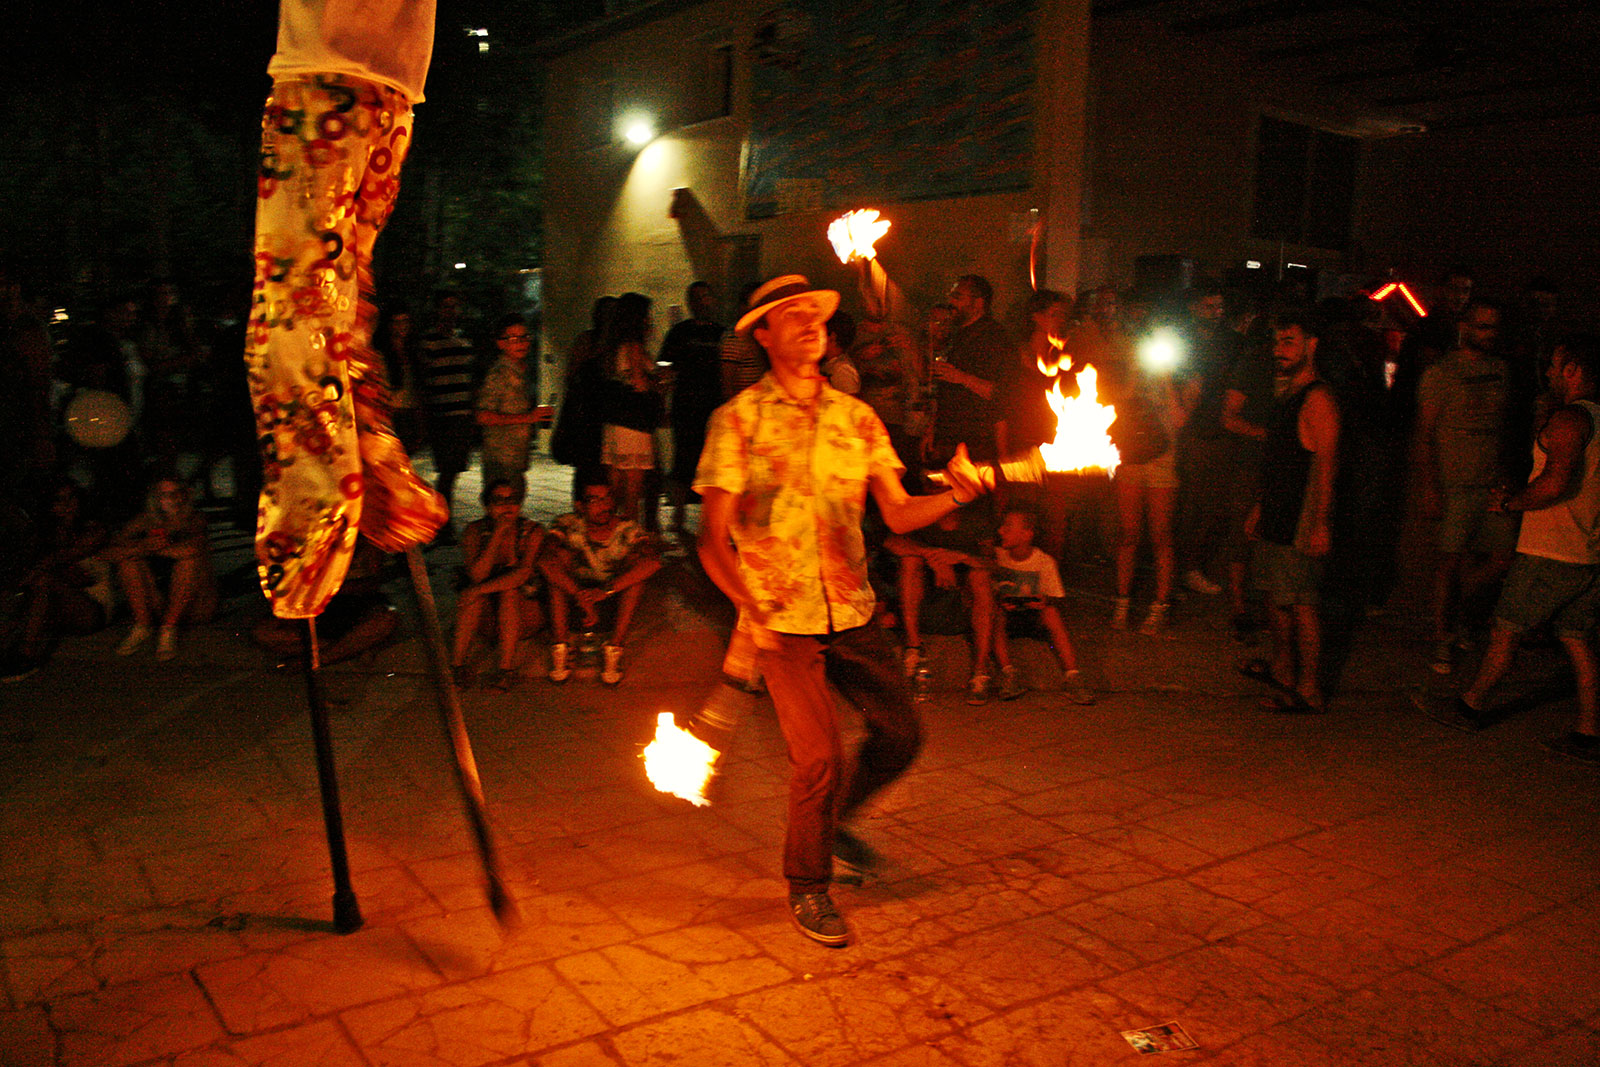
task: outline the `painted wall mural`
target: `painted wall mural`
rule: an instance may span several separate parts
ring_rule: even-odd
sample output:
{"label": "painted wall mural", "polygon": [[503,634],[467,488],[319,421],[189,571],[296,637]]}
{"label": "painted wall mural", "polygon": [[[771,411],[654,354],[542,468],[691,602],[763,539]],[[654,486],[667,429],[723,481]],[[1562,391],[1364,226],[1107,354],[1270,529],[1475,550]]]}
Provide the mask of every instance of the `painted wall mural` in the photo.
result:
{"label": "painted wall mural", "polygon": [[860,2],[856,0],[787,0],[758,19],[752,67],[752,119],[744,180],[748,217],[765,218],[796,211],[853,207],[874,200],[916,200],[1026,188],[1032,180],[1036,0]]}

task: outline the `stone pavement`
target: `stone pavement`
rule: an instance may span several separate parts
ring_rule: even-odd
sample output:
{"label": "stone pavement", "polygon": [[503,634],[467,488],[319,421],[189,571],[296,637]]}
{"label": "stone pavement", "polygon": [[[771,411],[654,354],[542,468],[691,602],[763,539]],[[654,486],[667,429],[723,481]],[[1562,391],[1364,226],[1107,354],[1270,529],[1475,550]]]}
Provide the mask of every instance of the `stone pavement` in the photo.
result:
{"label": "stone pavement", "polygon": [[[1461,735],[1417,715],[1406,694],[1427,673],[1418,621],[1406,611],[1363,622],[1331,715],[1288,719],[1261,712],[1211,605],[1189,605],[1165,640],[1105,632],[1104,573],[1077,574],[1068,619],[1100,703],[1080,709],[1042,692],[974,708],[962,702],[966,646],[942,637],[925,754],[863,821],[862,832],[890,861],[883,873],[835,892],[859,939],[843,951],[813,946],[788,925],[779,872],[785,757],[769,706],[738,735],[707,810],[654,794],[637,759],[658,711],[694,707],[719,663],[725,614],[684,559],[664,572],[618,688],[544,682],[536,661],[515,693],[467,692],[467,716],[522,927],[503,933],[488,912],[417,643],[410,639],[326,671],[356,891],[367,925],[348,937],[331,933],[329,880],[302,683],[246,644],[241,632],[264,609],[247,590],[167,664],[111,654],[123,627],[65,646],[44,673],[0,690],[0,1064],[19,1065],[714,1065],[953,1067],[1105,1065],[1140,1059],[1120,1031],[1177,1022],[1201,1045],[1167,1060],[1222,1065],[1592,1065],[1600,1061],[1600,774],[1547,756],[1536,741],[1569,725],[1558,659],[1534,654],[1526,707],[1480,736]],[[529,512],[545,519],[565,501],[565,470],[541,467]],[[1023,643],[1031,674],[1049,677],[1040,649]],[[430,555],[442,594],[453,554]]]}

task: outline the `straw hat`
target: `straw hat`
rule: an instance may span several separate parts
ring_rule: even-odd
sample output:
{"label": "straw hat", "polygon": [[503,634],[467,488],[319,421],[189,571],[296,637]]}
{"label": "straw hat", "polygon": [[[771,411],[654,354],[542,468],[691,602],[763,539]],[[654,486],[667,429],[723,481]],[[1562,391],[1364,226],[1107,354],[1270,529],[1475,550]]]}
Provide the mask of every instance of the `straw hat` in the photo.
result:
{"label": "straw hat", "polygon": [[811,288],[806,277],[799,275],[783,275],[771,279],[752,293],[749,299],[748,309],[738,320],[735,327],[736,332],[748,335],[765,315],[783,305],[798,300],[810,298],[818,305],[824,319],[831,318],[840,303],[840,294],[832,290]]}

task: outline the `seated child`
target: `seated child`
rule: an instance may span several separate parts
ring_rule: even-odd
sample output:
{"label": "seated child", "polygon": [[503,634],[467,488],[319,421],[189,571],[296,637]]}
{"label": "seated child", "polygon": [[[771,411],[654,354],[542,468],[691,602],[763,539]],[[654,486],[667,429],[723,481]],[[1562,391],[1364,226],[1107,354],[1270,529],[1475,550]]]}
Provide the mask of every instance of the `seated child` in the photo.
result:
{"label": "seated child", "polygon": [[115,651],[122,656],[134,655],[152,636],[156,636],[156,659],[166,661],[175,658],[179,623],[209,621],[217,606],[217,585],[210,558],[206,518],[193,504],[191,488],[175,476],[160,476],[151,485],[143,511],[128,522],[105,550],[104,557],[112,563],[135,620],[133,627]]}
{"label": "seated child", "polygon": [[3,657],[0,680],[18,681],[36,672],[47,660],[60,636],[90,634],[106,626],[113,603],[109,566],[98,554],[107,537],[101,525],[86,515],[83,489],[66,477],[54,484],[42,510],[37,550],[22,557],[29,564],[19,578],[23,604],[21,636],[14,650]]}
{"label": "seated child", "polygon": [[452,664],[458,685],[468,686],[473,680],[468,663],[471,644],[488,610],[492,608],[498,627],[498,670],[487,676],[484,684],[507,691],[516,684],[515,655],[521,637],[537,628],[540,619],[537,599],[529,594],[535,565],[545,538],[543,526],[519,514],[524,495],[521,475],[501,475],[489,481],[482,498],[489,514],[467,526],[462,539],[467,585],[458,596]]}
{"label": "seated child", "polygon": [[1076,704],[1093,704],[1095,697],[1082,680],[1073,648],[1056,603],[1065,594],[1055,560],[1034,545],[1036,519],[1030,511],[1008,509],[999,527],[992,584],[996,598],[1005,614],[994,628],[994,653],[1001,670],[1001,699],[1014,699],[1027,690],[1009,656],[1006,620],[1015,612],[1035,611],[1050,638],[1050,644],[1064,674],[1062,690]]}

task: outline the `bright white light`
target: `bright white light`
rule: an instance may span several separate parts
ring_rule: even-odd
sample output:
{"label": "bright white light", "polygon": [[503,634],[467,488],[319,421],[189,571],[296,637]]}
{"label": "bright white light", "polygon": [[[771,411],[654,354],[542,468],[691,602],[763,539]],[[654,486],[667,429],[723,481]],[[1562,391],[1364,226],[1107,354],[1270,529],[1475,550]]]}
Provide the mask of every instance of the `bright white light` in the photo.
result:
{"label": "bright white light", "polygon": [[1167,371],[1176,367],[1182,359],[1183,347],[1181,340],[1174,332],[1168,329],[1163,329],[1155,331],[1139,345],[1139,358],[1146,368],[1155,371]]}
{"label": "bright white light", "polygon": [[1293,262],[1289,262],[1284,265],[1289,269],[1308,269],[1306,264]]}
{"label": "bright white light", "polygon": [[467,264],[464,262],[455,262],[454,265],[454,269],[461,270],[466,268]]}
{"label": "bright white light", "polygon": [[490,45],[488,41],[480,41],[478,44],[478,49],[479,53],[487,53],[490,49]]}
{"label": "bright white light", "polygon": [[470,28],[466,31],[468,36],[479,37],[486,37],[489,35],[489,31],[485,28]]}
{"label": "bright white light", "polygon": [[1246,268],[1252,270],[1259,270],[1262,266],[1261,261],[1253,260],[1247,260],[1245,264]]}
{"label": "bright white light", "polygon": [[646,144],[654,138],[655,132],[653,125],[650,121],[641,118],[632,120],[627,124],[623,135],[629,143],[641,146]]}

